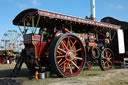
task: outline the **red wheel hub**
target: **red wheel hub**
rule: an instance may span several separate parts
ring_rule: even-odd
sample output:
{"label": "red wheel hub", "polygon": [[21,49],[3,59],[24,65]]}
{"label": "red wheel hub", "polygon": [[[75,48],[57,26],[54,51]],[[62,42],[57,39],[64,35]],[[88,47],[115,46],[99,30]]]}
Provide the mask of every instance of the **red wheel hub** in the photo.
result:
{"label": "red wheel hub", "polygon": [[75,53],[74,55],[73,51],[68,51],[65,56],[65,59],[70,62],[75,58]]}

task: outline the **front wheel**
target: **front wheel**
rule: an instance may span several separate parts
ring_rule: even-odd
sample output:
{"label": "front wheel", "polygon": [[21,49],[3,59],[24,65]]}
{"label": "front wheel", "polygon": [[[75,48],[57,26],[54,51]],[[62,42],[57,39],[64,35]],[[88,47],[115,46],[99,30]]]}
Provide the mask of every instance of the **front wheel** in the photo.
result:
{"label": "front wheel", "polygon": [[56,37],[50,46],[49,51],[49,64],[52,70],[53,71],[57,74],[63,77],[69,77],[78,75],[83,69],[85,65],[86,61],[86,52],[82,42],[81,41],[76,35],[69,33],[61,35],[57,37]]}
{"label": "front wheel", "polygon": [[111,69],[113,64],[113,53],[111,49],[107,48],[105,48],[101,53],[101,55],[99,59],[99,63],[100,67],[103,71],[106,71]]}

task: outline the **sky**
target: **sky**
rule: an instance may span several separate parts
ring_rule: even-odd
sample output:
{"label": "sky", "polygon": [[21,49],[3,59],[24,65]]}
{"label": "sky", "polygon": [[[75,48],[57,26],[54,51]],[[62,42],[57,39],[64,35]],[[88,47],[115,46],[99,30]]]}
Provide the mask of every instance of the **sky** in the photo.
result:
{"label": "sky", "polygon": [[[3,34],[9,30],[19,30],[18,27],[14,26],[12,22],[16,15],[17,15],[22,11],[29,8],[33,8],[40,9],[52,12],[68,15],[83,18],[85,18],[85,16],[90,16],[90,0],[0,0],[0,30],[1,28],[0,35],[0,39],[2,38]],[[99,21],[103,18],[109,16],[110,16],[122,21],[128,21],[128,0],[95,0],[96,4],[96,17],[97,21]]]}

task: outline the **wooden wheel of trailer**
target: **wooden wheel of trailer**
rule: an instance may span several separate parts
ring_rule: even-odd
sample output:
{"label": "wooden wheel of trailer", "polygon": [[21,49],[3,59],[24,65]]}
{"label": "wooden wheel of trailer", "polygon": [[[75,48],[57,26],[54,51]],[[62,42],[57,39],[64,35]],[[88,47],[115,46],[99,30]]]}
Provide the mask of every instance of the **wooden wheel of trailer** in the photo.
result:
{"label": "wooden wheel of trailer", "polygon": [[103,71],[106,71],[111,69],[113,64],[113,52],[110,50],[112,49],[106,48],[101,52],[101,55],[99,59],[99,63],[100,67]]}
{"label": "wooden wheel of trailer", "polygon": [[86,52],[82,42],[81,41],[76,35],[69,33],[65,34],[59,36],[55,38],[53,42],[52,42],[50,47],[49,50],[49,66],[51,67],[52,71],[59,75],[63,77],[69,77],[78,75],[83,69],[85,67],[86,59]]}

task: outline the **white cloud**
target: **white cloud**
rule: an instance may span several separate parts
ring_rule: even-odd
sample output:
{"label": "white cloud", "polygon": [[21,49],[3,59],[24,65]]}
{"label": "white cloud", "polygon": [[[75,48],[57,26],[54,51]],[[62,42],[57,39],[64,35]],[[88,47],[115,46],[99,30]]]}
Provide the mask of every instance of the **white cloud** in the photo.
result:
{"label": "white cloud", "polygon": [[113,5],[110,7],[117,9],[124,9],[125,7],[121,5]]}
{"label": "white cloud", "polygon": [[20,1],[20,0],[19,1],[13,0],[9,0],[11,1],[17,4],[15,5],[19,8],[26,8],[32,6],[30,7],[35,6],[39,6],[40,4],[38,0],[24,0]]}
{"label": "white cloud", "polygon": [[17,2],[16,5],[17,7],[22,8],[26,8],[27,6],[27,4],[19,2]]}
{"label": "white cloud", "polygon": [[38,0],[31,0],[33,6],[39,6],[40,4]]}

